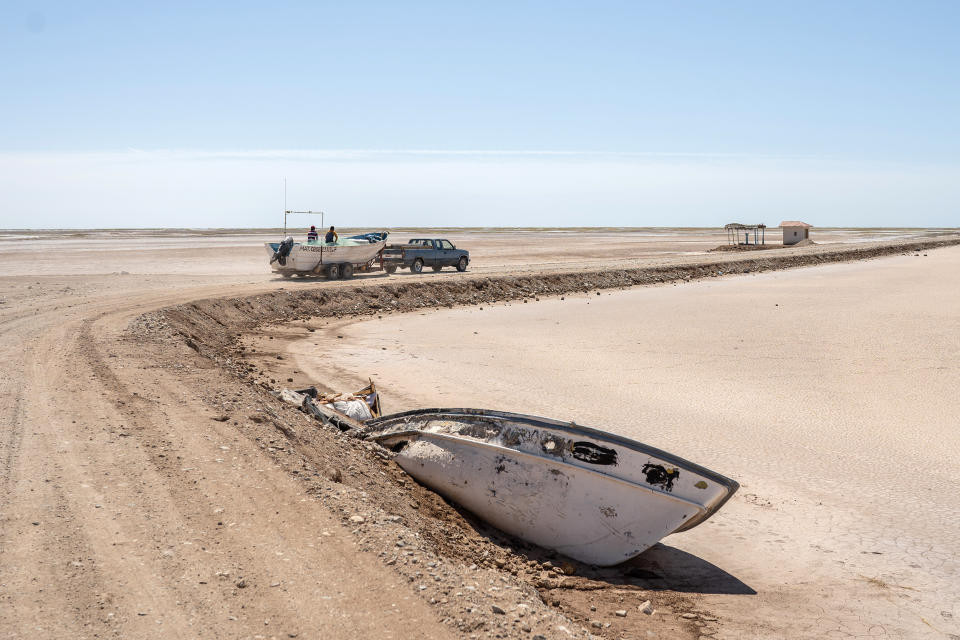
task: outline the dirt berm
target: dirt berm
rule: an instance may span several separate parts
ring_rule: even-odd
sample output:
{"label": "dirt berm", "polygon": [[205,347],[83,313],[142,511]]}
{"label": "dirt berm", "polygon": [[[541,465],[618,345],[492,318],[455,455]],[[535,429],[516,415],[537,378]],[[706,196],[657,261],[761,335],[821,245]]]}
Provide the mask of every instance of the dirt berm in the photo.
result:
{"label": "dirt berm", "polygon": [[338,287],[334,289],[323,287],[294,291],[282,289],[276,292],[247,297],[208,299],[168,308],[140,317],[136,324],[145,328],[161,323],[183,336],[191,347],[205,354],[224,355],[219,350],[235,343],[237,336],[261,324],[319,317],[343,317],[492,302],[604,289],[621,288],[793,268],[836,262],[844,262],[932,249],[960,244],[960,237],[941,240],[860,246],[786,255],[740,257],[700,263],[594,271],[505,276],[499,277],[465,277],[454,281],[359,285],[352,288]]}

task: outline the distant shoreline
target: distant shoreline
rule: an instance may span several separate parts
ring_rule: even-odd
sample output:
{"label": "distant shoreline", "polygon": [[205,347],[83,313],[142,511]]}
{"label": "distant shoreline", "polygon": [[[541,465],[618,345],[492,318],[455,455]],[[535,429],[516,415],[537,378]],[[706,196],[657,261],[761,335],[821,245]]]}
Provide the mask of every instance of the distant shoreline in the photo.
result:
{"label": "distant shoreline", "polygon": [[[382,229],[393,232],[410,232],[425,231],[477,233],[492,232],[620,232],[624,233],[643,232],[708,232],[723,233],[723,227],[680,227],[656,226],[626,227],[622,226],[606,227],[533,227],[529,226],[509,227],[408,226],[389,227],[363,226],[341,226],[344,231],[362,231],[374,229]],[[283,227],[209,227],[190,228],[172,227],[119,227],[115,228],[46,228],[40,229],[22,228],[0,229],[0,235],[49,234],[69,234],[73,236],[110,233],[121,234],[189,234],[193,235],[230,234],[256,234],[283,233]],[[960,227],[815,227],[815,231],[836,232],[848,231],[853,232],[960,232]],[[287,232],[306,228],[310,225],[288,225]],[[770,225],[769,230],[780,229]]]}

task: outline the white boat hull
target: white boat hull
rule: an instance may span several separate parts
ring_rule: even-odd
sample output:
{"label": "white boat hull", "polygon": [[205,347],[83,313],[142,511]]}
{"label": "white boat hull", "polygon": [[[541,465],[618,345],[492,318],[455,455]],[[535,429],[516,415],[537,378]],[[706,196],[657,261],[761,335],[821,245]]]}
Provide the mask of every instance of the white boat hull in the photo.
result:
{"label": "white boat hull", "polygon": [[395,460],[414,478],[505,532],[589,564],[608,566],[621,563],[641,553],[667,535],[697,525],[715,512],[737,489],[737,483],[687,461],[628,439],[591,429],[528,416],[472,410],[429,410],[399,414],[376,421],[365,433],[368,437],[398,451]]}
{"label": "white boat hull", "polygon": [[[365,242],[354,245],[338,245],[295,243],[285,261],[287,264],[281,265],[278,260],[271,263],[272,269],[278,272],[311,272],[319,265],[337,263],[349,263],[355,265],[364,265],[373,260],[386,244],[386,240],[370,243]],[[277,249],[278,243],[265,243],[266,252],[272,257]]]}

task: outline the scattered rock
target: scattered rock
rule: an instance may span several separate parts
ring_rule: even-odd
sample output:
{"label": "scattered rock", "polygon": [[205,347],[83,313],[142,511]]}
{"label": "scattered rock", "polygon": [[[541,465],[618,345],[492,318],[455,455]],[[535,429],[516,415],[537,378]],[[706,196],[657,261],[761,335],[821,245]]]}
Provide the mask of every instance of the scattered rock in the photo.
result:
{"label": "scattered rock", "polygon": [[235,586],[238,588],[242,589],[247,587],[247,583],[245,579],[241,577],[236,581]]}
{"label": "scattered rock", "polygon": [[494,614],[498,614],[502,615],[506,613],[504,609],[497,605],[493,605],[492,604],[491,609]]}
{"label": "scattered rock", "polygon": [[626,617],[627,615],[627,611],[625,610],[618,610],[614,612],[617,617]]}
{"label": "scattered rock", "polygon": [[362,516],[358,515],[354,515],[349,518],[350,522],[358,524],[363,523],[365,522],[365,518]]}

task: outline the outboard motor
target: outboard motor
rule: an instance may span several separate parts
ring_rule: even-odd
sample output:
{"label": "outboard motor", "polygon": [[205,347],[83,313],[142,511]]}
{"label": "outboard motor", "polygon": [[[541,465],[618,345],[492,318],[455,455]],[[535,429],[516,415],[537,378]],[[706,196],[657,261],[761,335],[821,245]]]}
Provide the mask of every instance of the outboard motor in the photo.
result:
{"label": "outboard motor", "polygon": [[282,266],[285,266],[286,260],[290,253],[294,244],[294,240],[292,236],[289,236],[281,242],[271,259],[270,264],[276,261]]}

